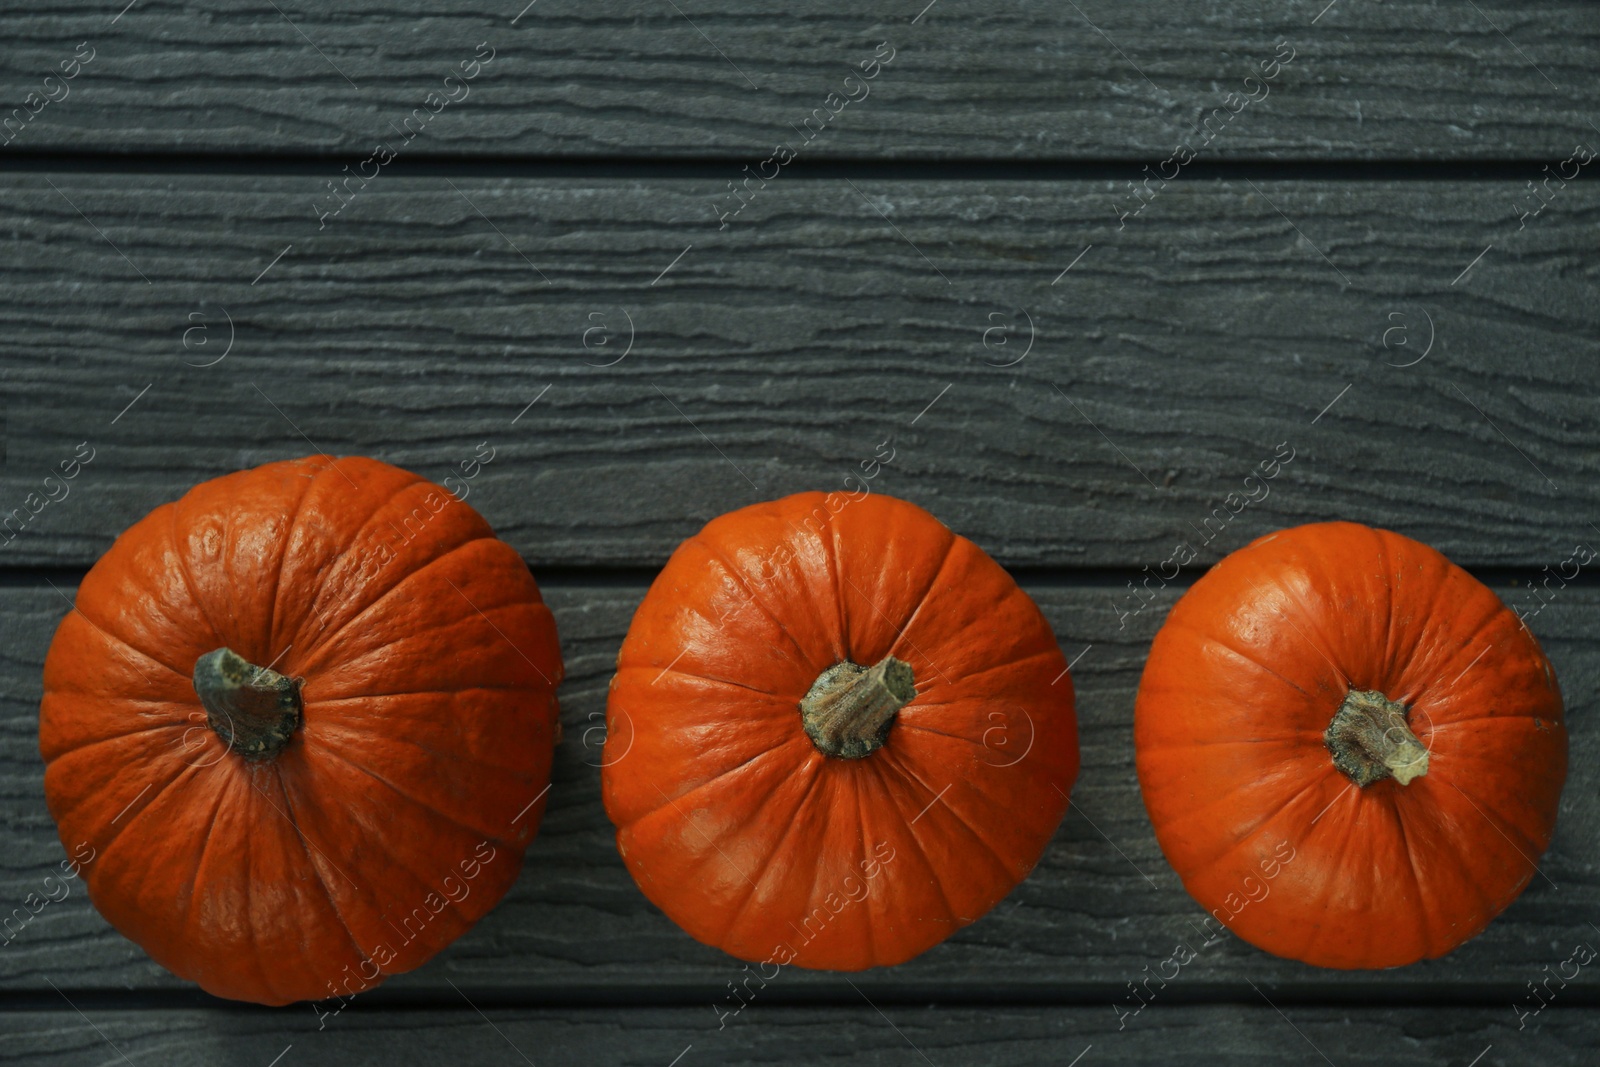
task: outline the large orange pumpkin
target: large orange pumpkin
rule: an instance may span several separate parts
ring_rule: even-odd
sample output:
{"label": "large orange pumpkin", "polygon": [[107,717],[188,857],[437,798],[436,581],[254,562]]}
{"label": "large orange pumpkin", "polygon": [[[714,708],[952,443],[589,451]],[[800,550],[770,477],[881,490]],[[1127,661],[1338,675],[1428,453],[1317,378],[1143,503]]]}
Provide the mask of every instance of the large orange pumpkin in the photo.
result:
{"label": "large orange pumpkin", "polygon": [[848,971],[902,962],[938,943],[994,906],[1032,869],[1062,818],[1078,766],[1072,683],[1050,627],[1030,598],[983,551],[910,503],[878,495],[806,493],[724,514],[678,548],[651,587],[622,646],[609,698],[602,790],[623,859],[645,895],[692,936],[746,960]]}
{"label": "large orange pumpkin", "polygon": [[1432,548],[1391,532],[1336,521],[1267,535],[1224,559],[1179,600],[1154,641],[1139,690],[1135,726],[1137,767],[1147,809],[1160,845],[1190,893],[1219,923],[1268,952],[1331,968],[1383,968],[1443,955],[1484,929],[1528,884],[1552,835],[1567,764],[1567,739],[1557,678],[1532,635],[1490,590]]}
{"label": "large orange pumpkin", "polygon": [[46,657],[40,731],[47,801],[64,845],[80,858],[89,896],[100,912],[160,964],[216,995],[268,1004],[350,995],[424,962],[482,918],[514,881],[542,813],[555,740],[561,662],[554,623],[526,566],[474,510],[418,475],[366,458],[311,458],[270,464],[204,483],[131,526],[86,575]]}

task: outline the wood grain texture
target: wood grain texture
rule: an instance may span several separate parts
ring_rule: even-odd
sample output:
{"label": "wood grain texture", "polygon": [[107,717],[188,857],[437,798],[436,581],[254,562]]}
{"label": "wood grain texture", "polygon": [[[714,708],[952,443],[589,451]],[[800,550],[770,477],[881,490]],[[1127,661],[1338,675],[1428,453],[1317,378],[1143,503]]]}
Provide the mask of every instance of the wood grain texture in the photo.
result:
{"label": "wood grain texture", "polygon": [[[84,40],[96,51],[60,102],[44,105],[8,148],[157,152],[316,152],[353,162],[364,157],[486,42],[495,55],[458,104],[444,106],[406,153],[574,156],[725,156],[757,164],[834,93],[871,94],[843,108],[802,151],[804,158],[1164,159],[1234,92],[1261,92],[1242,83],[1284,38],[1294,50],[1293,62],[1204,150],[1210,158],[1370,159],[1564,158],[1577,140],[1591,140],[1600,16],[1582,0],[1362,4],[1304,0],[1281,6],[1234,0],[1191,3],[973,4],[900,0],[853,5],[794,3],[778,19],[736,0],[673,4],[614,0],[581,4],[479,0],[262,4],[231,0],[204,6],[138,4],[119,18],[99,4],[46,11],[23,5],[0,14],[0,75],[5,113],[18,109]],[[895,58],[863,91],[842,82],[884,40]]]}
{"label": "wood grain texture", "polygon": [[[1600,426],[1593,418],[1600,304],[1593,250],[1600,227],[1600,192],[1572,182],[1519,229],[1515,189],[1502,182],[1175,182],[1118,227],[1128,192],[1112,182],[775,181],[722,230],[713,211],[717,190],[697,181],[376,179],[321,226],[318,179],[19,175],[0,181],[0,275],[14,310],[0,347],[6,365],[9,450],[0,485],[0,519],[24,507],[0,539],[0,563],[86,565],[149,508],[230,469],[313,452],[370,454],[442,481],[486,442],[496,456],[471,485],[469,499],[534,565],[655,565],[714,514],[804,489],[839,489],[888,440],[896,455],[870,486],[924,505],[1009,565],[1143,567],[1211,534],[1205,563],[1271,527],[1339,517],[1399,529],[1470,565],[1556,563],[1600,511]],[[95,452],[62,501],[28,496],[82,441]],[[1237,507],[1247,477],[1283,446],[1294,453],[1258,503]]]}
{"label": "wood grain texture", "polygon": [[606,1063],[634,1067],[769,1067],[773,1064],[824,1062],[842,1067],[902,1065],[997,1067],[1110,1063],[1167,1067],[1203,1050],[1210,1061],[1249,1066],[1329,1062],[1344,1067],[1466,1067],[1470,1064],[1526,1063],[1560,1067],[1591,1064],[1598,1032],[1594,1013],[1548,1009],[1539,1027],[1521,1031],[1473,1010],[1275,1008],[1258,997],[1253,1003],[1204,1009],[1172,1007],[1150,1026],[1118,1032],[1112,1014],[1087,1008],[956,1009],[913,1006],[811,1008],[750,1007],[750,1016],[720,1030],[705,1008],[616,1008],[579,1011],[511,1010],[364,1012],[358,1003],[318,1032],[316,1018],[302,1009],[183,1011],[67,1010],[10,1012],[1,1062],[73,1067],[86,1063],[158,1062],[175,1067],[262,1067],[282,1055],[276,1066],[392,1067],[460,1062],[575,1067]]}
{"label": "wood grain texture", "polygon": [[[1033,874],[989,915],[908,965],[851,976],[856,988],[876,998],[1062,999],[1096,1005],[1109,1018],[1132,1005],[1125,985],[1159,966],[1204,917],[1160,854],[1143,808],[1133,764],[1132,710],[1145,651],[1174,593],[1124,621],[1111,600],[1119,590],[1031,586],[1074,667],[1084,764],[1067,818]],[[721,1001],[744,972],[739,961],[692,941],[643,898],[623,866],[598,795],[605,695],[618,648],[643,587],[562,584],[545,590],[560,629],[568,676],[560,694],[564,725],[547,815],[520,881],[495,911],[433,962],[358,999],[378,1003],[399,995],[455,996],[448,982],[475,996],[523,998],[520,1003],[648,1002],[663,996]],[[1600,701],[1600,589],[1570,587],[1530,619],[1565,690],[1572,743],[1571,768],[1555,838],[1532,885],[1484,934],[1443,959],[1388,972],[1328,972],[1267,955],[1231,937],[1203,948],[1164,994],[1166,1001],[1250,999],[1250,983],[1291,998],[1371,996],[1388,1003],[1472,998],[1515,1020],[1512,1006],[1581,942],[1600,944],[1591,923],[1600,905],[1600,868],[1591,846],[1600,830],[1600,727],[1594,713]],[[33,583],[0,589],[0,918],[18,908],[66,854],[45,808],[36,742],[42,656],[74,589]],[[65,989],[187,989],[101,920],[74,881],[71,893],[25,922],[0,951],[0,990],[50,992],[46,979]],[[771,983],[769,1000],[858,996],[841,976],[790,969]],[[1562,994],[1571,1003],[1595,1001],[1587,976]],[[1501,590],[1512,604],[1527,591]]]}

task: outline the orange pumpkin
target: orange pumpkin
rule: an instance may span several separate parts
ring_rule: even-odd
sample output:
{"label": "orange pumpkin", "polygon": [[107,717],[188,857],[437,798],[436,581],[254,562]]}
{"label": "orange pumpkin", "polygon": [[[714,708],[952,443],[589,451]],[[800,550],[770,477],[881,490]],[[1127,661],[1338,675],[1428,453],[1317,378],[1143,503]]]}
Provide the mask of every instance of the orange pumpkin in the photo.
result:
{"label": "orange pumpkin", "polygon": [[1030,598],[984,552],[912,504],[881,496],[806,493],[724,514],[678,548],[651,587],[621,648],[609,698],[602,792],[622,856],[643,893],[694,938],[746,960],[843,970],[895,964],[919,954],[990,910],[1032,869],[1062,818],[1078,765],[1072,683],[1050,627]]}
{"label": "orange pumpkin", "polygon": [[1163,851],[1194,898],[1238,936],[1272,953],[1331,968],[1384,968],[1444,955],[1481,930],[1526,887],[1553,832],[1568,757],[1561,695],[1550,664],[1525,626],[1491,591],[1432,548],[1391,532],[1335,521],[1267,535],[1222,560],[1177,603],[1155,640],[1139,688],[1135,727],[1137,767],[1147,810]]}
{"label": "orange pumpkin", "polygon": [[419,476],[368,458],[313,458],[269,464],[204,483],[131,526],[87,574],[47,653],[40,727],[46,797],[64,845],[79,859],[90,898],[102,915],[164,967],[219,996],[270,1004],[353,994],[421,964],[472,926],[512,886],[541,816],[553,752],[562,669],[554,622],[522,560],[474,510]]}

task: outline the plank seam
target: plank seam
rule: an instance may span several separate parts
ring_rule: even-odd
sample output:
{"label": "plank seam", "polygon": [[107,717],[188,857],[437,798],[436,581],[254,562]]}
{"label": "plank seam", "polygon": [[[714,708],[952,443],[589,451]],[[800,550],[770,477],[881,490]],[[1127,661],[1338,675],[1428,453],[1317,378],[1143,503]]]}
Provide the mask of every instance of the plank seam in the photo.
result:
{"label": "plank seam", "polygon": [[[926,181],[1126,180],[1138,176],[1151,160],[1139,157],[1005,159],[988,157],[876,157],[842,156],[808,159],[796,167],[791,181],[875,180]],[[631,155],[572,157],[533,155],[419,153],[404,160],[403,169],[411,177],[670,180],[693,179],[721,182],[750,161],[748,155],[725,154],[670,157]],[[1470,159],[1232,159],[1197,161],[1184,170],[1187,181],[1219,180],[1397,182],[1413,181],[1458,182],[1521,181],[1549,160],[1531,157]],[[347,159],[350,153],[262,153],[56,151],[43,149],[0,154],[0,173],[76,172],[132,175],[291,176],[328,177],[330,168]]]}

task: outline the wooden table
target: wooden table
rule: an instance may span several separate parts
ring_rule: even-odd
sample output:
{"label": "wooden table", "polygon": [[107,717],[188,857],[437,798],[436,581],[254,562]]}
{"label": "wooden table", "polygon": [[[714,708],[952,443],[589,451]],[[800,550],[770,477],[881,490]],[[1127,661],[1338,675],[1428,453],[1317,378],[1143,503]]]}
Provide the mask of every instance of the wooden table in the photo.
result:
{"label": "wooden table", "polygon": [[[36,725],[42,656],[84,570],[140,515],[206,477],[311,452],[373,455],[441,480],[487,441],[494,454],[469,499],[525,555],[555,608],[569,671],[551,806],[518,886],[477,928],[431,962],[332,1013],[227,1005],[170,976],[98,917],[78,885],[3,941],[0,1061],[57,1064],[925,1064],[1123,1063],[1594,1064],[1600,1033],[1589,969],[1534,1015],[1530,989],[1584,942],[1598,947],[1600,588],[1586,571],[1538,609],[1531,585],[1581,545],[1599,544],[1599,197],[1581,154],[1600,149],[1600,10],[1580,0],[1242,3],[798,3],[781,13],[734,0],[171,3],[113,1],[52,12],[16,5],[0,14],[0,81],[12,119],[0,135],[0,276],[4,279],[5,455],[0,510],[12,510],[84,441],[94,454],[71,489],[0,544],[0,913],[19,906],[65,855],[43,801]],[[790,971],[720,1026],[738,963],[689,939],[639,894],[619,860],[598,795],[599,731],[610,668],[632,612],[669,551],[715,514],[803,489],[832,489],[883,440],[896,450],[875,488],[924,505],[1012,569],[1049,615],[1078,683],[1084,765],[1068,816],[1036,872],[988,916],[906,966],[848,976]],[[1319,971],[1229,939],[1207,950],[1135,1018],[1118,1018],[1132,983],[1167,956],[1201,914],[1156,847],[1132,767],[1132,702],[1148,641],[1200,564],[1131,614],[1126,585],[1201,527],[1254,466],[1283,445],[1294,453],[1267,498],[1212,526],[1202,566],[1267,531],[1307,521],[1353,518],[1431,542],[1522,608],[1558,670],[1568,703],[1573,759],[1556,836],[1531,887],[1485,933],[1446,958],[1378,974]]]}

